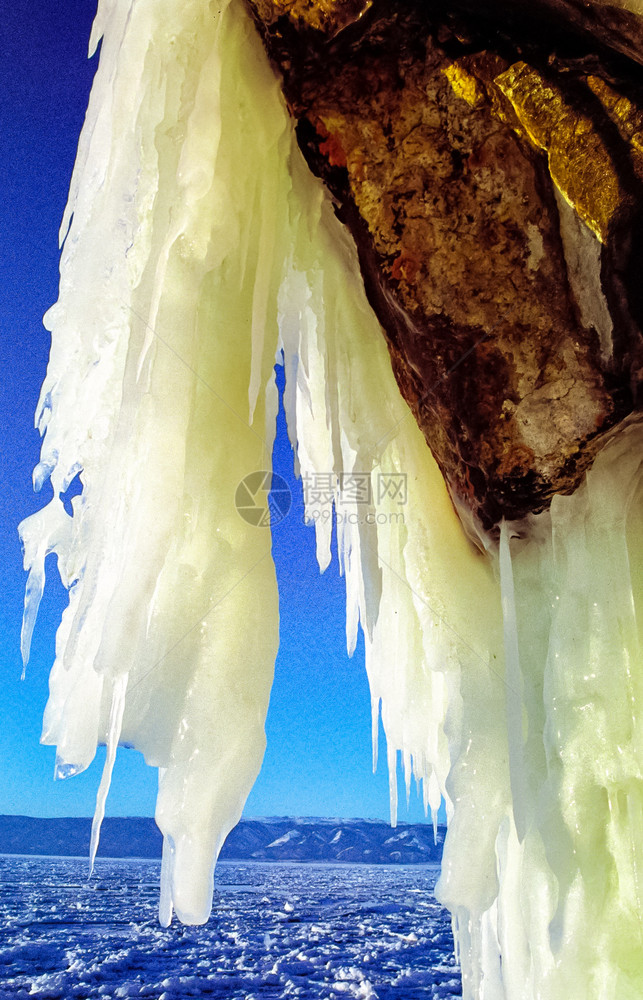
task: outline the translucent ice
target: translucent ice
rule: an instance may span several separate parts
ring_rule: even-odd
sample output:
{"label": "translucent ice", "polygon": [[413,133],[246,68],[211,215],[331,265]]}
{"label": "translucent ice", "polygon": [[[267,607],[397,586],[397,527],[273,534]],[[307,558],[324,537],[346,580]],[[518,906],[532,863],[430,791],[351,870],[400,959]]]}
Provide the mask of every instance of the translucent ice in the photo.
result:
{"label": "translucent ice", "polygon": [[[278,355],[286,369],[285,407],[322,571],[330,564],[332,519],[336,515],[340,569],[345,576],[348,650],[363,628],[373,711],[374,752],[380,710],[387,742],[393,822],[398,753],[409,785],[414,774],[435,817],[444,796],[449,820],[439,892],[452,914],[466,997],[490,1000],[633,998],[643,994],[641,875],[643,843],[641,606],[643,599],[642,429],[634,423],[604,447],[581,489],[525,524],[502,524],[498,543],[481,552],[466,538],[437,465],[398,391],[384,338],[365,296],[354,245],[335,217],[331,201],[304,164],[276,81],[241,0],[211,4],[193,0],[101,0],[91,44],[104,40],[63,224],[60,299],[47,315],[53,346],[36,422],[45,435],[35,485],[51,478],[55,499],[21,526],[28,580],[23,639],[25,657],[44,582],[45,556],[54,551],[71,598],[58,632],[43,739],[57,746],[59,774],[75,773],[90,764],[98,741],[109,745],[91,842],[95,849],[117,741],[135,745],[159,771],[158,822],[164,834],[160,919],[202,923],[210,913],[213,868],[222,840],[236,821],[261,763],[266,712],[277,640],[278,608],[269,532],[242,519],[233,502],[241,479],[269,466],[277,400],[272,365]],[[79,471],[84,488],[69,518],[59,498]]]}

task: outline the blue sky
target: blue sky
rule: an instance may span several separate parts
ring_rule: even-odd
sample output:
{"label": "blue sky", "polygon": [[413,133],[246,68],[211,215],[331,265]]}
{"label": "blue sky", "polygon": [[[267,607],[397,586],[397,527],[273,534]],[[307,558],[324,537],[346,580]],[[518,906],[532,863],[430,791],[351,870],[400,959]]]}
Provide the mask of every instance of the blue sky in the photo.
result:
{"label": "blue sky", "polygon": [[[85,59],[95,0],[49,0],[44,4],[16,0],[4,6],[0,46],[4,93],[0,106],[2,200],[0,206],[0,381],[1,430],[0,553],[3,586],[0,604],[0,664],[3,694],[0,733],[0,812],[36,815],[91,815],[102,762],[102,750],[84,775],[53,783],[54,748],[39,746],[40,725],[47,694],[47,677],[53,658],[55,629],[66,598],[52,563],[25,681],[20,681],[19,635],[24,583],[16,524],[44,502],[31,493],[31,470],[38,460],[39,438],[33,427],[33,414],[46,365],[49,341],[40,319],[57,294],[57,234],[95,65]],[[338,577],[336,560],[321,578],[314,557],[314,532],[302,524],[301,488],[292,476],[292,457],[281,418],[275,453],[275,469],[290,482],[295,499],[288,517],[274,529],[274,550],[280,586],[281,643],[267,725],[268,745],[264,766],[246,807],[247,815],[326,815],[388,818],[388,779],[384,761],[375,777],[371,770],[370,706],[361,641],[351,661],[345,654],[343,582]],[[136,752],[120,750],[106,812],[113,815],[153,815],[157,775]],[[414,794],[408,815],[400,787],[400,820],[423,820],[423,809]]]}

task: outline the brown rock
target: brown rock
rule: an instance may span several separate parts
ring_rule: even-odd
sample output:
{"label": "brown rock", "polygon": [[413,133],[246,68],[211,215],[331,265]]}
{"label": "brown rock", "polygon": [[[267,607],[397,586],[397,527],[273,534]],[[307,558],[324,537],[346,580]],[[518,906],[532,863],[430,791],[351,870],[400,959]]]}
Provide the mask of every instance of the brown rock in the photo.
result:
{"label": "brown rock", "polygon": [[302,0],[252,0],[270,54],[283,73],[285,95],[296,118],[299,142],[312,169],[323,178],[337,200],[337,212],[356,238],[367,293],[386,333],[396,378],[459,504],[463,500],[484,528],[546,508],[554,493],[574,490],[601,441],[634,406],[643,353],[638,269],[643,255],[640,231],[642,106],[635,87],[605,69],[592,53],[526,52],[503,41],[493,50],[475,22],[426,14],[426,6],[399,2],[354,7],[325,0],[318,23],[301,11]]}

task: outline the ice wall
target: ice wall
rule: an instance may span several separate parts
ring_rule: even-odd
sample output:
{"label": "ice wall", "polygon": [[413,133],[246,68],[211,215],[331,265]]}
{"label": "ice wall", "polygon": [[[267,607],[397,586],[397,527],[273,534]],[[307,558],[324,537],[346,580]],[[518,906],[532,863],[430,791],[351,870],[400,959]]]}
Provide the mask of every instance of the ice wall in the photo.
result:
{"label": "ice wall", "polygon": [[642,743],[643,648],[641,630],[643,619],[643,427],[640,422],[622,431],[598,456],[583,485],[572,497],[555,496],[550,512],[534,519],[522,540],[504,525],[500,542],[500,575],[502,584],[507,668],[507,708],[512,810],[497,834],[496,845],[499,886],[497,930],[502,954],[502,975],[507,996],[579,997],[623,998],[643,995],[643,922],[642,899],[643,826]]}
{"label": "ice wall", "polygon": [[[635,997],[643,993],[639,883],[643,814],[641,795],[641,428],[634,425],[604,449],[582,489],[526,525],[502,525],[499,544],[484,554],[467,541],[435,463],[395,384],[384,339],[366,300],[353,243],[334,216],[332,203],[303,163],[276,83],[242,3],[101,0],[94,36],[104,42],[63,226],[60,300],[47,315],[53,350],[37,418],[45,436],[36,485],[51,477],[55,500],[21,526],[28,576],[24,637],[25,657],[44,580],[44,555],[54,550],[71,597],[57,639],[43,739],[56,745],[61,776],[86,768],[99,741],[109,745],[97,806],[95,843],[117,742],[135,745],[160,772],[157,819],[165,837],[160,919],[202,922],[210,913],[213,865],[221,842],[237,818],[262,760],[264,720],[277,641],[277,603],[268,532],[245,522],[234,507],[235,488],[248,473],[268,467],[276,404],[272,365],[277,351],[286,368],[286,409],[322,570],[329,564],[333,511],[347,596],[347,644],[352,650],[362,623],[376,734],[381,709],[392,776],[400,751],[408,783],[415,774],[433,811],[445,796],[450,820],[439,893],[453,913],[466,997],[505,1000]],[[79,470],[84,488],[69,517],[60,498]]]}

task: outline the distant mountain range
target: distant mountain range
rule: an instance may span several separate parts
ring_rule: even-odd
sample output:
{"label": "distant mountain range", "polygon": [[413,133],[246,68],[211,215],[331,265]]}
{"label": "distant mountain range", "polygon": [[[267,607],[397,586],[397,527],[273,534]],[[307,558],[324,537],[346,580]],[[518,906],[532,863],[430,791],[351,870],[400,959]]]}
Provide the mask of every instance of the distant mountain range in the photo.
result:
{"label": "distant mountain range", "polygon": [[[386,822],[357,819],[262,818],[241,820],[228,836],[220,855],[221,860],[348,862],[352,863],[395,864],[439,863],[446,829],[439,826],[435,845],[432,826],[427,824],[401,824],[394,830]],[[83,856],[88,854],[91,820],[83,818],[40,818],[0,815],[0,854]],[[115,858],[160,858],[162,837],[153,819],[138,817],[127,818],[107,817],[102,826],[99,856]]]}

